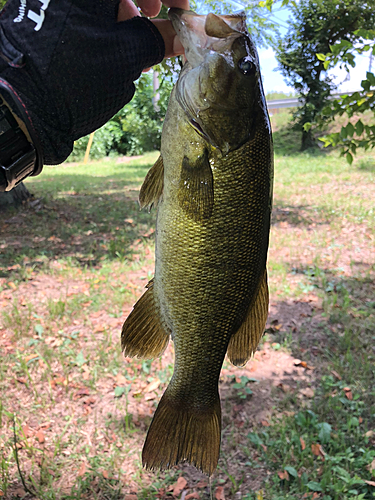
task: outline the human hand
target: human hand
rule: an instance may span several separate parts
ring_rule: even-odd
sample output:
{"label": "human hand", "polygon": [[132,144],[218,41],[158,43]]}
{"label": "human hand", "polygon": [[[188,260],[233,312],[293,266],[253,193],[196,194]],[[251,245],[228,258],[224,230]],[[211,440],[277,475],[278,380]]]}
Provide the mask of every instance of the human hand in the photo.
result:
{"label": "human hand", "polygon": [[[165,57],[168,58],[174,56],[180,55],[184,53],[184,49],[176,34],[176,33],[170,21],[162,19],[154,19],[152,21],[162,35],[165,46]],[[189,0],[165,0],[162,2],[159,0],[138,0],[139,7],[144,15],[148,17],[156,17],[160,11],[162,3],[168,7],[177,7],[185,10],[189,10]],[[121,0],[119,5],[118,20],[119,22],[124,21],[136,16],[140,16],[140,12],[133,2],[132,0]]]}

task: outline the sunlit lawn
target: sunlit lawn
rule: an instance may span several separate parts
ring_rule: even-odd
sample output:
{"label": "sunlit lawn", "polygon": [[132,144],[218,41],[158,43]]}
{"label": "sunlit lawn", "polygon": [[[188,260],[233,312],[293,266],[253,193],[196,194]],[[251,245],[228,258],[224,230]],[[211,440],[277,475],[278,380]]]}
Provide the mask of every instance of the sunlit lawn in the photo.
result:
{"label": "sunlit lawn", "polygon": [[[26,182],[35,200],[17,210],[7,213],[0,223],[0,381],[2,389],[0,409],[0,496],[51,499],[136,499],[209,498],[209,485],[203,476],[187,466],[164,473],[148,473],[141,468],[140,453],[152,414],[173,370],[173,349],[171,345],[161,361],[123,360],[118,341],[121,325],[153,273],[155,213],[140,212],[137,200],[139,186],[158,154],[151,153],[135,160],[106,160],[44,168],[42,175]],[[225,364],[221,385],[223,413],[222,451],[218,469],[211,480],[215,498],[274,499],[302,498],[341,499],[369,499],[375,497],[375,295],[374,163],[370,155],[359,157],[351,167],[335,153],[307,155],[281,149],[286,138],[275,132],[276,149],[286,155],[276,157],[274,208],[269,259],[271,302],[269,324],[259,352],[243,371]]]}

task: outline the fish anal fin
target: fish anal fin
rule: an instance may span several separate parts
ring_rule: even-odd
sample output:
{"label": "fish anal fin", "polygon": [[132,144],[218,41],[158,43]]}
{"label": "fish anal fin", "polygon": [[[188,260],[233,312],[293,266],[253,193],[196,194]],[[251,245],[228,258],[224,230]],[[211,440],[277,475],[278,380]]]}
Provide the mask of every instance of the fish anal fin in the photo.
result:
{"label": "fish anal fin", "polygon": [[269,296],[267,278],[267,271],[265,270],[259,284],[257,295],[242,324],[235,334],[231,338],[228,347],[227,354],[231,363],[237,366],[244,366],[255,351],[264,332],[268,314]]}
{"label": "fish anal fin", "polygon": [[154,294],[153,279],[148,283],[146,291],[137,302],[123,325],[121,337],[121,346],[125,356],[149,359],[155,358],[161,355],[168,345],[170,333],[167,328],[162,322],[158,311],[155,305]]}
{"label": "fish anal fin", "polygon": [[183,210],[192,218],[197,221],[202,221],[211,217],[214,203],[214,197],[213,176],[206,149],[203,154],[193,163],[185,156],[182,162],[181,172],[178,191],[178,200]]}
{"label": "fish anal fin", "polygon": [[155,163],[148,172],[142,185],[139,196],[139,202],[141,208],[147,207],[151,209],[153,205],[157,204],[162,195],[164,186],[164,166],[161,154]]}
{"label": "fish anal fin", "polygon": [[210,407],[200,411],[194,404],[186,405],[169,396],[168,387],[160,401],[155,413],[147,435],[142,454],[142,461],[145,468],[151,470],[160,470],[169,469],[183,461],[190,463],[208,475],[212,475],[217,466],[220,449],[221,427],[221,412],[219,396],[217,393],[216,399]]}

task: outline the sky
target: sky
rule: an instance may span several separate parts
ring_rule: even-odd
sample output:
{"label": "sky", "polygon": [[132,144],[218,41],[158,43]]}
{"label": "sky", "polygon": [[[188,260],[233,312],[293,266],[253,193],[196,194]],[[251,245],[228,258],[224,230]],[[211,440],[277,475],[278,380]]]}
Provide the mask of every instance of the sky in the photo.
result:
{"label": "sky", "polygon": [[[271,48],[258,50],[261,67],[261,71],[264,89],[266,94],[273,91],[289,93],[293,92],[293,88],[288,86],[285,82],[283,77],[277,69],[277,62],[274,52]],[[369,68],[369,56],[356,56],[356,67],[350,71],[349,76],[345,70],[341,70],[337,68],[329,72],[329,75],[334,77],[334,81],[338,84],[337,92],[347,92],[359,90],[361,81],[366,77],[366,72]],[[281,9],[274,6],[271,19],[274,23],[278,25],[281,34],[286,33],[288,26],[289,10],[285,7]],[[242,7],[241,0],[224,0],[231,4],[234,12],[241,10]],[[199,13],[205,13],[203,8]],[[373,69],[375,65],[375,61],[373,61]]]}

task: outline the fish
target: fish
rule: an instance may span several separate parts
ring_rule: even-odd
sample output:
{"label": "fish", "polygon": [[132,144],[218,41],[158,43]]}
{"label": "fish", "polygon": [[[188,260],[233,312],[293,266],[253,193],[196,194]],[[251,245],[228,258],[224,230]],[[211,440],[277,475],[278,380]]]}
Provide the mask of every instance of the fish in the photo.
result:
{"label": "fish", "polygon": [[247,29],[245,13],[220,17],[212,13],[201,15],[172,7],[168,16],[184,47],[186,59],[170,97],[162,132],[160,156],[148,173],[141,188],[139,198],[141,208],[157,206],[155,261],[155,274],[123,325],[121,336],[122,349],[125,356],[151,359],[161,355],[172,337],[175,356],[173,375],[159,403],[148,431],[142,453],[143,467],[152,470],[164,470],[186,461],[210,476],[216,469],[219,457],[221,436],[221,407],[218,384],[221,368],[226,354],[234,365],[243,366],[253,354],[264,332],[269,300],[266,266],[272,205],[273,167],[272,133],[264,95],[257,52]]}

